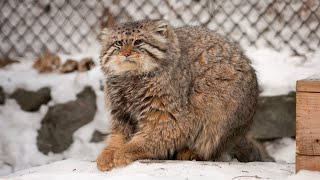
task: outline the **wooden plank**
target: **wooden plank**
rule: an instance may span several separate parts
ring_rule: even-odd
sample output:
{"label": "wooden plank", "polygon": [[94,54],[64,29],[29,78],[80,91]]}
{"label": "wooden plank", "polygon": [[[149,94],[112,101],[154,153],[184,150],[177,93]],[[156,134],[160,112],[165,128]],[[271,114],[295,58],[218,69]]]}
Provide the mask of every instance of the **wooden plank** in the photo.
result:
{"label": "wooden plank", "polygon": [[302,92],[320,92],[320,80],[318,79],[308,79],[306,80],[301,80],[297,81],[296,87],[297,91]]}
{"label": "wooden plank", "polygon": [[297,144],[296,149],[297,154],[304,155],[320,155],[320,93],[315,93],[297,92],[296,97],[296,142]]}
{"label": "wooden plank", "polygon": [[296,174],[299,170],[306,169],[304,170],[320,171],[320,156],[311,156],[297,155],[296,158]]}

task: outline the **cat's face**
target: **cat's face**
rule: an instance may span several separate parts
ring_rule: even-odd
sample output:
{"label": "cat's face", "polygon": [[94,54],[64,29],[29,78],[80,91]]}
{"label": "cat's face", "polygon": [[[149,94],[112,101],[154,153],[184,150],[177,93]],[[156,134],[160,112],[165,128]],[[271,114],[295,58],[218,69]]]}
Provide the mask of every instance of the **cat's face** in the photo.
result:
{"label": "cat's face", "polygon": [[119,75],[128,72],[135,74],[140,74],[153,71],[154,70],[168,66],[170,63],[167,58],[168,48],[169,48],[168,44],[176,43],[176,37],[173,31],[164,20],[148,20],[144,21],[121,24],[112,28],[105,28],[102,32],[100,36],[102,47],[101,55],[100,59],[102,68],[105,72]]}

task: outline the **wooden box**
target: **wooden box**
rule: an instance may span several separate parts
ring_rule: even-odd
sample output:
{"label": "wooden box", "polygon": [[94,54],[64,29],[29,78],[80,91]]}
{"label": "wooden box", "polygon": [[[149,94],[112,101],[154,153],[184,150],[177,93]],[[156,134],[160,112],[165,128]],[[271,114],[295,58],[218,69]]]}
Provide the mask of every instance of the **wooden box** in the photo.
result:
{"label": "wooden box", "polygon": [[305,80],[301,80],[297,81],[296,106],[296,172],[303,169],[310,170],[315,170],[320,171],[320,74],[319,76],[315,76]]}

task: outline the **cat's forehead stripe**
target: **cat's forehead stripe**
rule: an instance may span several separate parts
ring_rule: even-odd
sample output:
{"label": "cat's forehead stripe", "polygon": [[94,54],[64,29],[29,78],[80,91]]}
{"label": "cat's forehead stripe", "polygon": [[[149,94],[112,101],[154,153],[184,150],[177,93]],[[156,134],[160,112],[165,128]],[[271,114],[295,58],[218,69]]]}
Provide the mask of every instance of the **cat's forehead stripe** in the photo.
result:
{"label": "cat's forehead stripe", "polygon": [[117,36],[112,37],[115,39],[119,39],[117,38],[123,39],[132,38],[133,35],[135,38],[141,35],[141,29],[139,29],[143,27],[143,25],[139,24],[125,24],[121,26],[115,28]]}
{"label": "cat's forehead stripe", "polygon": [[123,24],[118,27],[117,26],[117,30],[133,31],[138,28],[143,28],[144,26],[143,24],[139,23],[134,23],[131,22]]}

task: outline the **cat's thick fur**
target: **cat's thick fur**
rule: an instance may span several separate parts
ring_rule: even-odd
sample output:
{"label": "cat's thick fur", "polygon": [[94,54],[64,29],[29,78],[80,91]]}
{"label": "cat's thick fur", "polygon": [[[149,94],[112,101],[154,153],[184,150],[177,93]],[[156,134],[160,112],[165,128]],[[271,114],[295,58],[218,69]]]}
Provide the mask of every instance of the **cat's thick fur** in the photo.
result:
{"label": "cat's thick fur", "polygon": [[261,155],[256,145],[247,136],[257,106],[258,88],[255,71],[250,65],[248,58],[242,53],[238,47],[219,35],[207,29],[199,27],[186,27],[174,29],[163,20],[147,20],[143,21],[127,23],[103,30],[101,36],[102,49],[101,54],[101,67],[106,77],[105,84],[105,96],[107,108],[111,110],[112,118],[112,131],[105,148],[97,159],[97,167],[103,171],[128,164],[139,159],[177,159],[216,160],[225,152],[231,153],[241,161],[261,161]]}

